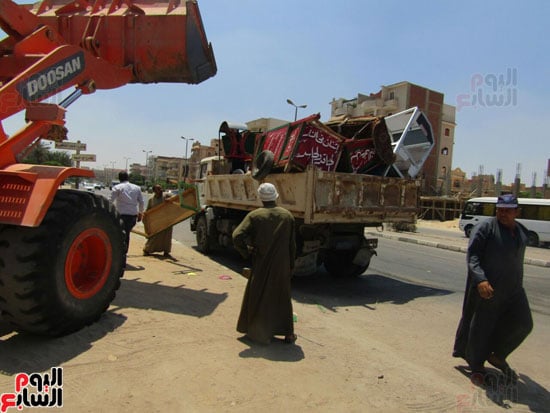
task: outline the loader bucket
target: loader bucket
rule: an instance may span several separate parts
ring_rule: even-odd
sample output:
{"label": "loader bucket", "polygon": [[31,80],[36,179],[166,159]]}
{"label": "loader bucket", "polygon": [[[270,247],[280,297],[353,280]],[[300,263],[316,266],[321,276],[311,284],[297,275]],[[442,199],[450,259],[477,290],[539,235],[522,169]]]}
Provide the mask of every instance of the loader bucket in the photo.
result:
{"label": "loader bucket", "polygon": [[57,30],[66,43],[80,46],[117,67],[131,67],[133,76],[129,83],[171,82],[197,84],[215,75],[217,70],[212,48],[207,39],[196,0],[112,0],[96,1],[44,0],[32,6],[31,10],[39,20]]}

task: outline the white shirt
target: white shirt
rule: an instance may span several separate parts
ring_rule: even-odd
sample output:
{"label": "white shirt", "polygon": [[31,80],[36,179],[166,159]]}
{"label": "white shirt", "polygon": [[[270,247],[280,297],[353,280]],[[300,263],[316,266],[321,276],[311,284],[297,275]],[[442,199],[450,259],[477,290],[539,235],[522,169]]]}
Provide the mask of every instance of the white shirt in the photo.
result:
{"label": "white shirt", "polygon": [[118,212],[122,215],[130,215],[134,216],[144,211],[144,199],[140,187],[127,181],[126,181],[112,187],[111,200],[116,206]]}

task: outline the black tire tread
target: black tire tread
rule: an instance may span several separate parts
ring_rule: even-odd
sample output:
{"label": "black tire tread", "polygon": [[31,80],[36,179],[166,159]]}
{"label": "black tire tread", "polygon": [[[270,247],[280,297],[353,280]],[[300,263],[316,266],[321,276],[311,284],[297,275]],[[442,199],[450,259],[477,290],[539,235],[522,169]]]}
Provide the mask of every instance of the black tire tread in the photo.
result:
{"label": "black tire tread", "polygon": [[[105,292],[107,299],[90,314],[83,317],[75,317],[60,304],[52,285],[52,275],[45,274],[45,269],[52,269],[55,264],[56,250],[64,235],[64,231],[79,219],[90,214],[97,214],[110,220],[117,230],[123,231],[121,220],[114,207],[106,198],[82,191],[70,190],[59,190],[56,195],[41,225],[34,228],[9,225],[0,225],[0,303],[1,317],[12,325],[16,330],[52,336],[68,334],[96,321],[107,308],[115,297],[123,273],[122,258],[113,257],[113,274],[117,275],[117,281],[108,283],[112,291]],[[124,236],[120,235],[120,244],[113,246],[113,255],[120,249],[124,252]]]}

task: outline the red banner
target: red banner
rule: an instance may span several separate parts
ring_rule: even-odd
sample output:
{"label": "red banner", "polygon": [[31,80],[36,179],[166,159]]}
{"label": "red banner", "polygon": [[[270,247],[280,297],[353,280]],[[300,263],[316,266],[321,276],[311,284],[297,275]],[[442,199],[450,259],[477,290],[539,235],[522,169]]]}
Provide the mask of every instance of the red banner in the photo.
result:
{"label": "red banner", "polygon": [[307,122],[301,130],[303,132],[300,134],[299,141],[292,157],[292,165],[304,170],[309,165],[315,165],[320,169],[326,171],[335,171],[342,148],[342,139],[337,136],[333,135],[328,132]]}
{"label": "red banner", "polygon": [[274,162],[277,163],[280,157],[284,147],[288,130],[290,125],[285,125],[285,126],[272,130],[266,132],[265,136],[261,150],[267,150],[271,151],[274,155]]}
{"label": "red banner", "polygon": [[346,152],[349,159],[349,163],[353,173],[359,173],[364,172],[365,169],[372,166],[372,164],[377,162],[378,160],[372,139],[349,141],[345,143]]}

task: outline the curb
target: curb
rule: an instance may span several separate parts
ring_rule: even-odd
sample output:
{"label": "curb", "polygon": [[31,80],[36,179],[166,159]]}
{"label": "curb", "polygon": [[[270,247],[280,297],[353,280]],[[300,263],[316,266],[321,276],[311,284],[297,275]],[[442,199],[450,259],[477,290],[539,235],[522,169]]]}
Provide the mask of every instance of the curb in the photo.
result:
{"label": "curb", "polygon": [[[404,236],[396,233],[380,232],[367,232],[366,234],[370,236],[391,239],[403,242],[406,242],[431,247],[463,253],[467,253],[467,247],[441,242],[417,238],[410,236]],[[526,264],[542,267],[550,267],[550,261],[525,257],[524,262]]]}

